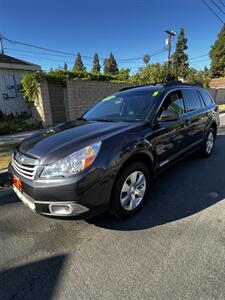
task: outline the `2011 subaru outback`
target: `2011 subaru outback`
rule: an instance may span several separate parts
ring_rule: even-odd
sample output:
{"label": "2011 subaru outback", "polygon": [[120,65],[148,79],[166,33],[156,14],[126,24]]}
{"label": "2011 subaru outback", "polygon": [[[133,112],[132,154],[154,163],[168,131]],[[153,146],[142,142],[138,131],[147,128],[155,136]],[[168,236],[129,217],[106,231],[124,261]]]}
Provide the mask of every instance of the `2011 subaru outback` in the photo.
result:
{"label": "2011 subaru outback", "polygon": [[149,197],[150,181],[158,172],[178,159],[195,150],[199,149],[202,155],[208,157],[212,152],[219,124],[219,115],[217,106],[206,90],[196,85],[183,84],[179,82],[170,82],[160,86],[143,86],[124,89],[100,101],[76,121],[58,125],[40,131],[22,142],[15,149],[9,169],[13,176],[13,184],[14,190],[20,199],[33,210],[41,214],[55,216],[67,217],[71,216],[86,217],[100,211],[107,210],[119,217],[127,217],[135,214]]}

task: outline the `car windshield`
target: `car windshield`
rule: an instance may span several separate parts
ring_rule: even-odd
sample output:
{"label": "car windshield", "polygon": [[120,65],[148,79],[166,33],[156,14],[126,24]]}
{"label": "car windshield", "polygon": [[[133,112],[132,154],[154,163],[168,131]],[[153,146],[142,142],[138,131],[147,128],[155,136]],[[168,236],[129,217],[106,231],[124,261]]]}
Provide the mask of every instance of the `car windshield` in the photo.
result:
{"label": "car windshield", "polygon": [[145,119],[148,113],[159,96],[161,89],[157,88],[152,89],[144,90],[132,90],[116,93],[103,99],[94,106],[87,112],[83,116],[82,118],[89,121],[93,120],[104,121],[140,121]]}

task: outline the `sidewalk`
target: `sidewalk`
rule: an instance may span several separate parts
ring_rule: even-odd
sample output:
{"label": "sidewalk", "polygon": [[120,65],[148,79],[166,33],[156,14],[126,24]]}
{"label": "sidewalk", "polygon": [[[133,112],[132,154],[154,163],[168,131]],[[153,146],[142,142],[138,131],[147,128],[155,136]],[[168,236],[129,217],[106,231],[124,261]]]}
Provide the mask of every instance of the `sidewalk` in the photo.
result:
{"label": "sidewalk", "polygon": [[0,136],[0,143],[6,142],[9,141],[18,141],[22,140],[27,137],[28,137],[33,134],[37,132],[38,131],[30,131],[28,132],[24,132],[13,134],[6,135]]}
{"label": "sidewalk", "polygon": [[[5,144],[6,145],[9,143],[18,143],[24,139],[37,132],[38,131],[31,131],[27,132],[24,132],[13,134],[8,135],[0,136],[0,151],[2,146],[3,149]],[[0,190],[1,192],[4,188],[5,187],[7,188],[11,180],[11,178],[7,168],[0,170]]]}

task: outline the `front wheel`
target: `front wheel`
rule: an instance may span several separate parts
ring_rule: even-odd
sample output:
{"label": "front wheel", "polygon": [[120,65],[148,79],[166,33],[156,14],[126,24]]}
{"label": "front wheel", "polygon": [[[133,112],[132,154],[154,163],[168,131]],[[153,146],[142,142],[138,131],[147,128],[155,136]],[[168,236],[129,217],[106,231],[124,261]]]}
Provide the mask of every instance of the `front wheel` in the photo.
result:
{"label": "front wheel", "polygon": [[148,196],[149,192],[150,178],[149,172],[147,168],[143,163],[139,162],[134,162],[129,166],[122,171],[116,181],[112,196],[111,207],[110,211],[114,215],[118,217],[127,217],[132,216],[140,210]]}
{"label": "front wheel", "polygon": [[204,157],[209,157],[211,154],[213,150],[215,142],[216,135],[215,134],[215,130],[212,128],[210,128],[208,132],[204,143],[201,150],[201,155]]}

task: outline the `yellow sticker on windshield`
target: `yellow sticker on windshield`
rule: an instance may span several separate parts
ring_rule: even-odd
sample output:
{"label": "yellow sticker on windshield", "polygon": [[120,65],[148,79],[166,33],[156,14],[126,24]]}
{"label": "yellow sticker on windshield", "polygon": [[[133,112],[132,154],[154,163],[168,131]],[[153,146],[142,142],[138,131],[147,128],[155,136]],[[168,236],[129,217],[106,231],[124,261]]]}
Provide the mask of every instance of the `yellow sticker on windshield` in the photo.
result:
{"label": "yellow sticker on windshield", "polygon": [[156,92],[153,92],[152,96],[156,96],[160,93],[158,91],[154,91]]}
{"label": "yellow sticker on windshield", "polygon": [[105,98],[102,100],[103,102],[111,100],[115,98],[117,96],[113,95],[110,95],[112,96],[109,96]]}

